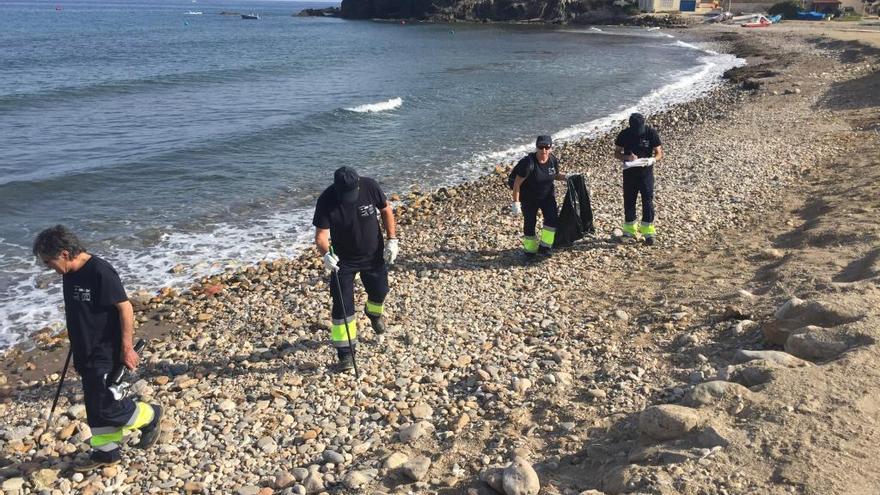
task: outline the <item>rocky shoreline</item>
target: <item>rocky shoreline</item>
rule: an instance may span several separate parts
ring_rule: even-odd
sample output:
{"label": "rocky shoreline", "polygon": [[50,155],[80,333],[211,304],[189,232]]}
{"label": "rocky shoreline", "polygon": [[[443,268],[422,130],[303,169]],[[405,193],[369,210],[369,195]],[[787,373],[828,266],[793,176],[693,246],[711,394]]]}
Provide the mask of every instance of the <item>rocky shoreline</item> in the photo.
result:
{"label": "rocky shoreline", "polygon": [[[0,413],[8,419],[0,429],[0,488],[8,493],[399,493],[496,493],[563,493],[743,493],[790,493],[808,470],[777,471],[765,464],[799,466],[784,423],[793,421],[821,438],[823,430],[809,423],[809,413],[826,410],[819,390],[790,404],[798,379],[842,355],[857,365],[876,332],[876,279],[869,257],[840,280],[822,276],[797,253],[836,245],[803,230],[795,217],[782,216],[827,174],[825,164],[863,145],[837,107],[823,102],[834,89],[877,74],[877,59],[839,56],[856,47],[817,52],[813,43],[784,37],[760,38],[720,27],[699,33],[750,59],[750,70],[734,73],[736,82],[649,119],[661,132],[667,157],[657,168],[658,248],[618,242],[613,232],[620,219],[620,173],[610,156],[611,135],[562,146],[556,151],[565,170],[584,173],[591,188],[598,234],[540,264],[522,264],[518,252],[519,221],[507,215],[506,168],[464,185],[405,195],[398,209],[402,256],[391,274],[388,334],[376,337],[362,320],[361,381],[324,372],[334,356],[327,342],[328,296],[320,261],[312,252],[202,279],[189,291],[136,295],[141,326],[156,329],[134,390],[143,397],[167,406],[160,446],[147,453],[128,447],[124,464],[84,477],[67,471],[73,455],[85,450],[89,434],[74,379],[61,398],[61,414],[47,432],[43,419],[59,377],[45,374],[45,350],[59,344],[47,336],[35,354],[5,358],[17,364],[0,378]],[[862,216],[869,217],[878,210],[868,182],[850,189],[865,192]],[[851,256],[868,250],[875,237],[846,237]],[[796,123],[800,132],[778,132]]]}

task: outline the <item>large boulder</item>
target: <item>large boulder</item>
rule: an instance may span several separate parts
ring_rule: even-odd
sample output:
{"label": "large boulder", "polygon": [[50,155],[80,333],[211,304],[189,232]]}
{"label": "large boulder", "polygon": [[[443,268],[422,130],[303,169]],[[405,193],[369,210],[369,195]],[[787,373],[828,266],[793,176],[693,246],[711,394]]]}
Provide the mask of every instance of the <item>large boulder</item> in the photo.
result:
{"label": "large boulder", "polygon": [[503,469],[495,467],[497,468],[491,468],[483,472],[480,476],[480,480],[490,486],[491,488],[499,493],[504,493],[503,482]]}
{"label": "large boulder", "polygon": [[502,474],[502,483],[505,495],[537,495],[540,489],[540,484],[538,476],[530,463],[518,455],[509,466],[505,468]]}
{"label": "large boulder", "polygon": [[743,386],[737,383],[719,380],[716,380],[702,383],[696,386],[690,391],[685,400],[686,404],[690,406],[697,407],[706,406],[723,400],[730,397],[747,398],[751,396],[751,392]]}
{"label": "large boulder", "polygon": [[425,456],[418,456],[406,462],[401,468],[402,473],[414,481],[420,481],[426,476],[431,465],[431,460]]}
{"label": "large boulder", "polygon": [[656,440],[669,440],[682,437],[703,422],[699,411],[688,407],[667,404],[647,408],[640,414],[638,425],[640,433]]}
{"label": "large boulder", "polygon": [[798,329],[809,326],[830,328],[858,320],[864,315],[858,310],[835,303],[823,301],[806,301],[793,297],[778,308],[774,315],[775,320],[762,327],[765,339],[771,343],[778,345],[784,345],[790,336],[799,333]]}
{"label": "large boulder", "polygon": [[825,361],[834,359],[849,348],[845,338],[837,332],[814,326],[810,326],[802,329],[792,335],[786,340],[785,347],[786,352],[803,359],[813,361]]}
{"label": "large boulder", "polygon": [[733,360],[736,363],[744,363],[756,360],[763,360],[775,363],[787,367],[801,367],[810,366],[810,363],[785,352],[769,350],[738,350],[735,354]]}

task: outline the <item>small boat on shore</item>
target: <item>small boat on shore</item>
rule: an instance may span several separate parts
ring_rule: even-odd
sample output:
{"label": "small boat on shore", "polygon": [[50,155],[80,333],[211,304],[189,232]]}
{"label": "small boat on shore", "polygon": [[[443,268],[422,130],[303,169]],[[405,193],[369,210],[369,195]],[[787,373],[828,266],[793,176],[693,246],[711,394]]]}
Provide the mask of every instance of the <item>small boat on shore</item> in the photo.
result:
{"label": "small boat on shore", "polygon": [[260,20],[260,16],[254,13],[249,13],[251,14],[241,14],[241,18],[244,19],[256,20]]}
{"label": "small boat on shore", "polygon": [[772,25],[772,23],[766,16],[760,15],[757,20],[753,22],[744,23],[740,26],[748,28],[768,27]]}

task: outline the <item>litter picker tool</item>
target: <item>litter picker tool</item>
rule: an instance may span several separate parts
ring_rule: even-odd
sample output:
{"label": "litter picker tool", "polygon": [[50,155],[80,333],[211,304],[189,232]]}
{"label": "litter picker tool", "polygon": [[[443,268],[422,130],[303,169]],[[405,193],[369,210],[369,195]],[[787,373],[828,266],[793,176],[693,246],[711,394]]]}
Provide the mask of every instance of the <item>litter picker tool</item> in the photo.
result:
{"label": "litter picker tool", "polygon": [[47,425],[46,429],[48,430],[56,407],[65,378],[67,370],[69,366],[72,356],[72,347],[68,353],[60,378],[57,390],[56,391],[47,421]]}

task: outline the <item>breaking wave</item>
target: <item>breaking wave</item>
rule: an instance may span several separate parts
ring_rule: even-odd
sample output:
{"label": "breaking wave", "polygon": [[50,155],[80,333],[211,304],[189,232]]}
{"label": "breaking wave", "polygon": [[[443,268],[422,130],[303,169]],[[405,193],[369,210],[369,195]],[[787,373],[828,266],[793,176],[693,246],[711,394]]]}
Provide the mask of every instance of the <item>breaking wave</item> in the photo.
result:
{"label": "breaking wave", "polygon": [[397,109],[402,105],[403,101],[401,97],[397,97],[381,102],[368,104],[347,108],[345,110],[357,113],[377,113]]}

